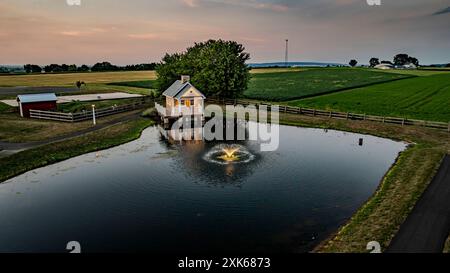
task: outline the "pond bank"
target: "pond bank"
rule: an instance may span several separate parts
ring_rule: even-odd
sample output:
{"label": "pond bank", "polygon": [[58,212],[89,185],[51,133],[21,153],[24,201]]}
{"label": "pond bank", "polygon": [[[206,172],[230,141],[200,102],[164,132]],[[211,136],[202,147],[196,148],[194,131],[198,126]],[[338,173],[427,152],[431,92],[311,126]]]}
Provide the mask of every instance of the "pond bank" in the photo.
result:
{"label": "pond bank", "polygon": [[[437,130],[415,127],[404,127],[391,125],[375,124],[369,122],[333,120],[285,114],[281,114],[281,123],[287,125],[333,129],[373,135],[417,144],[402,153],[396,162],[383,179],[378,190],[367,202],[331,239],[324,242],[316,248],[316,252],[366,252],[366,244],[371,241],[377,241],[381,243],[383,249],[386,249],[404,221],[413,209],[415,204],[429,184],[437,170],[444,155],[450,152],[449,134]],[[114,126],[60,143],[45,146],[23,152],[8,158],[10,160],[1,159],[0,182],[32,169],[58,162],[78,155],[122,144],[138,138],[143,129],[150,125],[152,121],[143,119],[139,119]]]}
{"label": "pond bank", "polygon": [[387,252],[394,253],[441,253],[444,247],[450,228],[450,195],[450,162],[450,156],[446,155],[436,175],[419,200],[411,213],[401,227],[399,231],[388,248]]}
{"label": "pond bank", "polygon": [[137,118],[113,125],[79,136],[48,144],[20,152],[11,156],[0,158],[0,164],[2,167],[0,170],[0,182],[34,169],[58,162],[80,155],[91,152],[109,148],[137,139],[145,128],[153,124],[153,120],[141,118]]}
{"label": "pond bank", "polygon": [[391,241],[433,178],[437,171],[445,154],[450,153],[450,134],[436,130],[417,127],[406,127],[391,125],[377,124],[361,121],[343,121],[324,118],[301,117],[296,115],[281,114],[281,124],[326,128],[373,135],[417,144],[403,152],[381,182],[378,190],[356,214],[331,237],[316,248],[314,252],[367,252],[366,247],[368,242],[373,241],[379,242],[384,250],[388,247]]}

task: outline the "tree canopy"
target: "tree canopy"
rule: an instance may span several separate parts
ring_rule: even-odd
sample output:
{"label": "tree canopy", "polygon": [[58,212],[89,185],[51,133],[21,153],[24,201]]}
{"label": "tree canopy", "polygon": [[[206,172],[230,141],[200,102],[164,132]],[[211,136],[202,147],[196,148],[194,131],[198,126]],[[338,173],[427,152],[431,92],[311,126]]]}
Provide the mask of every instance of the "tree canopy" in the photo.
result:
{"label": "tree canopy", "polygon": [[399,66],[409,64],[413,64],[417,66],[419,66],[419,62],[417,58],[410,56],[407,54],[397,54],[394,58],[394,64]]}
{"label": "tree canopy", "polygon": [[191,82],[207,96],[217,96],[231,98],[239,97],[247,87],[250,77],[249,68],[246,64],[250,57],[249,53],[246,53],[244,46],[234,41],[214,40],[210,40],[206,42],[197,43],[182,53],[166,54],[163,58],[161,63],[157,66],[156,70],[158,77],[156,85],[160,91],[164,91],[175,81],[179,79],[181,75],[187,75],[191,76]]}
{"label": "tree canopy", "polygon": [[369,62],[370,63],[370,67],[374,67],[380,64],[380,62],[378,58],[371,58]]}
{"label": "tree canopy", "polygon": [[349,64],[350,66],[355,67],[357,64],[358,63],[357,60],[353,59],[349,62]]}

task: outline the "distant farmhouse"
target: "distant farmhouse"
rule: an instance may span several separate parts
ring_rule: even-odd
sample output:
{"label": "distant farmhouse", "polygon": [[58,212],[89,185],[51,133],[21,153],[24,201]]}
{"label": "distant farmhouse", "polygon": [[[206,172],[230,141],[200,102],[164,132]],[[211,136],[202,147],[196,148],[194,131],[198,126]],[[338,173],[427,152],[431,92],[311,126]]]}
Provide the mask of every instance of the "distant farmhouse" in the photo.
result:
{"label": "distant farmhouse", "polygon": [[386,63],[382,63],[382,64],[377,65],[373,68],[378,69],[384,70],[397,69],[417,69],[417,66],[411,63],[408,63],[404,65],[395,65]]}

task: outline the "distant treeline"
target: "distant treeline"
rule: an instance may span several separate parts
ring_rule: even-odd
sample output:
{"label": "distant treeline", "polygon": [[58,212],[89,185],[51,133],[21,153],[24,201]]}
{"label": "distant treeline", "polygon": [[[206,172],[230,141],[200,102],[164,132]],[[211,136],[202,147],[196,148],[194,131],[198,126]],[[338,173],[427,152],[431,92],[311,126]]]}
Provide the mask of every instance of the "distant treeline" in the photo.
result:
{"label": "distant treeline", "polygon": [[38,65],[34,64],[28,64],[24,65],[24,71],[27,73],[40,73],[44,72],[47,73],[82,72],[101,72],[124,71],[134,71],[155,70],[158,63],[146,63],[133,65],[121,66],[114,65],[109,62],[100,62],[102,63],[97,63],[91,67],[84,64],[80,66],[73,64],[69,65],[65,64],[52,64],[42,67]]}

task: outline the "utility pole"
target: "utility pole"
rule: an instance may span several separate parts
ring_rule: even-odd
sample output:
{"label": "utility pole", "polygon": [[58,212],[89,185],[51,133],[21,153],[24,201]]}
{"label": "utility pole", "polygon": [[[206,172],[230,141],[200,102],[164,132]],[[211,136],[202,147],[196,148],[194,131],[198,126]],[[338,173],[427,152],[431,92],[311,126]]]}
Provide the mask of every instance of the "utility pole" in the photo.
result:
{"label": "utility pole", "polygon": [[285,67],[288,67],[288,48],[289,50],[288,45],[289,41],[288,39],[284,40],[286,41],[285,58]]}

